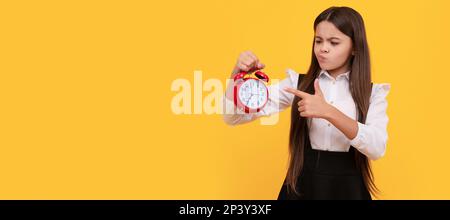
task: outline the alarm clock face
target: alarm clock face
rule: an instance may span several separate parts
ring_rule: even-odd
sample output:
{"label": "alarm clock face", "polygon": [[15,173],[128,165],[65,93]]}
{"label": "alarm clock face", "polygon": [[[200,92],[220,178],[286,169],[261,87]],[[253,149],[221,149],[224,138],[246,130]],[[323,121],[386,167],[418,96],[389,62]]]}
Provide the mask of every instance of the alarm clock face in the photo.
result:
{"label": "alarm clock face", "polygon": [[267,89],[265,85],[262,81],[254,79],[248,79],[241,85],[238,92],[239,96],[240,102],[246,106],[252,109],[258,109],[264,106],[267,100],[268,95],[267,93]]}

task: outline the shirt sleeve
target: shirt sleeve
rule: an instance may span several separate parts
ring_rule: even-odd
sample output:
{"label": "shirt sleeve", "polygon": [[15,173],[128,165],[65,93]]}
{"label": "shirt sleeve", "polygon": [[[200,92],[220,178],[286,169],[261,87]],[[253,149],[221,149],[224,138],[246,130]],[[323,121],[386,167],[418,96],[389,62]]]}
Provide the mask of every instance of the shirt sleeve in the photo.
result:
{"label": "shirt sleeve", "polygon": [[358,122],[358,130],[357,135],[354,139],[350,140],[350,144],[370,159],[375,160],[380,158],[384,156],[386,148],[386,144],[388,137],[387,131],[388,117],[386,112],[388,104],[386,98],[390,90],[390,84],[374,84],[373,83],[374,87],[372,91],[371,99],[365,124]]}
{"label": "shirt sleeve", "polygon": [[297,88],[298,76],[300,75],[291,69],[287,69],[286,72],[287,77],[277,83],[273,84],[268,87],[269,94],[268,101],[264,107],[259,112],[253,113],[246,113],[241,109],[235,107],[232,99],[233,95],[233,83],[229,83],[228,87],[223,98],[223,119],[226,124],[230,125],[234,125],[243,124],[254,120],[262,116],[268,116],[279,112],[285,109],[291,105],[295,96],[283,90],[287,87]]}

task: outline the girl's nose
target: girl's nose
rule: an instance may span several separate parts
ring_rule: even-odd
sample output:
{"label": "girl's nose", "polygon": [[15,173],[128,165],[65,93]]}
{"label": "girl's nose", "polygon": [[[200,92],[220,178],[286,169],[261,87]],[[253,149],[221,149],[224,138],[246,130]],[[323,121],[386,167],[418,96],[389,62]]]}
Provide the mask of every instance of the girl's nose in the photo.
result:
{"label": "girl's nose", "polygon": [[322,47],[320,49],[321,52],[328,53],[329,51],[328,47],[324,45],[322,45]]}

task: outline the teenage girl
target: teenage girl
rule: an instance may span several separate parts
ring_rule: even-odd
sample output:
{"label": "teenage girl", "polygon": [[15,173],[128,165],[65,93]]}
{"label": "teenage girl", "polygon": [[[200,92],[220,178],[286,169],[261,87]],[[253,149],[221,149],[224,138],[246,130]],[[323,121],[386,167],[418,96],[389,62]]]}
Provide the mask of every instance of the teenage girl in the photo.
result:
{"label": "teenage girl", "polygon": [[[256,113],[243,114],[235,112],[231,114],[224,114],[224,120],[227,124],[234,125],[249,122],[261,116],[267,116],[281,111],[291,106],[291,122],[289,140],[289,166],[285,180],[278,195],[278,199],[371,199],[378,192],[370,166],[370,160],[375,160],[383,156],[386,150],[388,117],[386,113],[387,105],[386,97],[390,89],[390,84],[372,84],[369,51],[363,19],[357,11],[348,7],[331,7],[322,12],[314,21],[314,38],[311,64],[306,74],[298,74],[292,70],[287,70],[288,77],[278,84],[269,86],[269,101],[262,110]],[[241,53],[233,70],[231,77],[242,71],[252,72],[266,67],[253,52],[247,51]],[[232,84],[227,89],[224,101],[227,108],[233,105]]]}

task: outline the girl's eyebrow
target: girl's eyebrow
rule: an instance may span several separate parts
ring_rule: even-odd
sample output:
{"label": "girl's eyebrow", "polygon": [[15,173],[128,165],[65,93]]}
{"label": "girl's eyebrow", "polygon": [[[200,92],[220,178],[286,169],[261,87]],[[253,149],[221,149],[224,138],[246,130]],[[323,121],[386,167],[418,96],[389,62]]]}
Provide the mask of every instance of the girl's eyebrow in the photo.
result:
{"label": "girl's eyebrow", "polygon": [[[336,37],[332,37],[327,39],[328,40],[332,40],[333,39],[340,40],[340,38]],[[323,38],[319,36],[315,36],[315,38],[319,38],[321,39]]]}

